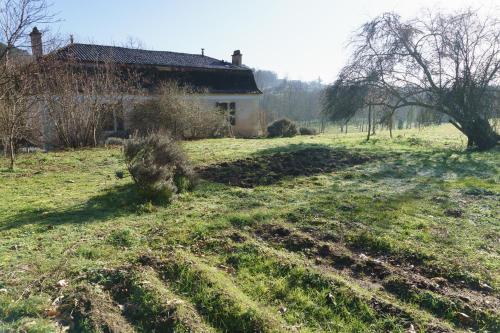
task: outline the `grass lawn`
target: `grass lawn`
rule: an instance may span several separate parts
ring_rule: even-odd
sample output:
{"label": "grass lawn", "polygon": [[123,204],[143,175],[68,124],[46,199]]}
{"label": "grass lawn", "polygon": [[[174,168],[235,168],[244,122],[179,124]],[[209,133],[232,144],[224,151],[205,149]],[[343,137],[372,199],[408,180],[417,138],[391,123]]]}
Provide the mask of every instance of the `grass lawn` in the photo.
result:
{"label": "grass lawn", "polygon": [[[163,208],[141,201],[127,172],[119,147],[20,155],[16,171],[7,171],[7,161],[0,158],[0,331],[55,332],[67,329],[77,332],[401,332],[500,331],[500,184],[500,151],[465,152],[465,139],[449,125],[418,130],[395,131],[393,140],[384,131],[365,143],[363,134],[327,134],[278,139],[216,139],[182,143],[203,178],[193,192],[180,195],[174,202]],[[116,178],[115,171],[126,171],[123,179]]]}

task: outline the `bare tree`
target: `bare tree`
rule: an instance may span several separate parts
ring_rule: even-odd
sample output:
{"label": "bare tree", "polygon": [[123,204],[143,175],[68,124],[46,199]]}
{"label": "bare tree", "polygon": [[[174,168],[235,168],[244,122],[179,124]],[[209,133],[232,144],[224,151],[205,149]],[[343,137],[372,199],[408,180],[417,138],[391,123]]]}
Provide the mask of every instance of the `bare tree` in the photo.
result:
{"label": "bare tree", "polygon": [[36,141],[37,117],[37,109],[34,107],[36,103],[36,98],[33,94],[34,90],[31,75],[30,67],[20,68],[12,65],[7,68],[3,68],[9,70],[9,80],[1,85],[0,94],[0,135],[4,149],[10,160],[9,168],[14,170],[16,149],[19,141],[23,140],[32,142]]}
{"label": "bare tree", "polygon": [[50,23],[54,21],[54,15],[49,13],[50,5],[46,0],[0,0],[0,41],[6,45],[0,52],[0,60],[4,59],[12,49],[20,47],[27,40],[28,32],[34,24],[39,24]]}
{"label": "bare tree", "polygon": [[349,78],[341,76],[336,82],[325,89],[323,103],[323,113],[334,121],[342,121],[346,126],[348,121],[361,111],[367,110],[366,116],[368,121],[368,127],[367,140],[369,140],[371,135],[375,135],[375,108],[381,105],[387,98],[386,92],[375,85],[374,83],[377,79],[377,73],[373,70],[372,73],[366,76],[365,80],[350,81]]}
{"label": "bare tree", "polygon": [[33,139],[33,133],[35,127],[36,110],[33,106],[37,100],[33,94],[33,85],[31,79],[34,66],[30,66],[28,54],[22,50],[23,44],[27,39],[28,30],[35,24],[53,22],[54,16],[49,13],[49,4],[44,0],[0,0],[0,133],[4,147],[4,152],[8,153],[10,160],[10,168],[13,170],[17,143],[23,139],[28,140]]}
{"label": "bare tree", "polygon": [[[389,97],[379,104],[395,110],[405,106],[418,106],[448,115],[451,123],[468,137],[468,144],[485,150],[498,144],[499,136],[492,127],[490,121],[499,113],[490,106],[498,95],[493,92],[499,84],[500,56],[500,19],[493,17],[481,18],[476,11],[467,10],[457,14],[428,13],[426,17],[403,21],[397,14],[387,13],[363,25],[353,41],[355,49],[351,61],[342,71],[341,75],[345,82],[365,83],[385,91]],[[372,80],[373,70],[377,71],[376,80]]]}
{"label": "bare tree", "polygon": [[359,110],[363,108],[364,104],[364,98],[366,94],[366,86],[362,85],[355,81],[349,82],[344,81],[343,77],[339,77],[334,83],[326,88],[323,97],[323,113],[332,121],[340,121],[345,127],[345,131],[347,134],[347,123],[355,114]]}
{"label": "bare tree", "polygon": [[393,131],[393,126],[394,114],[396,110],[396,109],[387,108],[383,108],[381,113],[380,124],[387,126],[389,130],[390,138],[393,138],[392,129]]}
{"label": "bare tree", "polygon": [[143,49],[146,47],[143,41],[140,39],[136,37],[130,36],[128,36],[126,40],[122,43],[120,45],[121,47],[133,49]]}

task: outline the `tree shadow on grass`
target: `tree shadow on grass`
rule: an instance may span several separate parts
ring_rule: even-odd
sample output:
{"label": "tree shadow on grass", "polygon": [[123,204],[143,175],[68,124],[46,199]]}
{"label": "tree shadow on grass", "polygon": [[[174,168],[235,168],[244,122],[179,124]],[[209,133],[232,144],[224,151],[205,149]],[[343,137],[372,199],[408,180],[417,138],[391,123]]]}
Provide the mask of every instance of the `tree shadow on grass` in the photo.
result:
{"label": "tree shadow on grass", "polygon": [[433,151],[416,151],[409,153],[394,151],[386,151],[335,147],[319,144],[293,144],[256,151],[251,157],[234,161],[224,162],[210,165],[197,170],[201,178],[218,183],[246,188],[251,188],[261,185],[272,185],[288,177],[307,176],[341,170],[356,165],[378,160],[380,163],[374,164],[375,168],[367,171],[366,176],[373,180],[388,178],[406,178],[410,179],[416,176],[426,176],[443,180],[449,178],[457,178],[471,176],[482,178],[492,176],[497,172],[493,164],[485,162],[480,156],[476,156],[467,151],[460,151],[449,149],[437,149]]}
{"label": "tree shadow on grass", "polygon": [[349,150],[342,148],[333,148],[329,146],[316,144],[300,144],[298,145],[290,145],[258,151],[251,157],[234,161],[215,164],[197,170],[201,177],[210,181],[247,188],[263,185],[270,185],[278,182],[286,177],[309,176],[317,174],[326,173],[356,165],[366,163],[376,157],[354,150]]}
{"label": "tree shadow on grass", "polygon": [[31,224],[36,224],[40,226],[44,226],[51,227],[63,224],[80,224],[103,221],[113,217],[125,216],[133,213],[137,210],[137,206],[145,201],[138,192],[134,184],[127,184],[115,187],[98,196],[93,197],[84,203],[75,206],[54,211],[46,211],[39,209],[24,210],[4,220],[0,225],[0,231],[7,230]]}
{"label": "tree shadow on grass", "polygon": [[470,151],[461,151],[442,149],[431,152],[415,152],[404,154],[404,153],[395,155],[380,166],[378,170],[369,175],[375,179],[388,177],[397,178],[411,178],[415,176],[426,176],[438,179],[471,177],[484,178],[493,177],[497,172],[494,163],[494,159],[481,159],[479,155],[474,156]]}

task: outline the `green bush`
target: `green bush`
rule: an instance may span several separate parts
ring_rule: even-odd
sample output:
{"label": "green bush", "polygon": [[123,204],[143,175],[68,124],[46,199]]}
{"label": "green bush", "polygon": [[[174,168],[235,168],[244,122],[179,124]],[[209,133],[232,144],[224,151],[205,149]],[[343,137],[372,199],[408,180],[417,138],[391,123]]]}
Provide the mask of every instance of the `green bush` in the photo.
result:
{"label": "green bush", "polygon": [[305,127],[301,127],[299,130],[300,135],[316,135],[317,133],[318,132],[314,129]]}
{"label": "green bush", "polygon": [[116,230],[112,231],[108,237],[108,242],[113,245],[119,247],[129,247],[133,245],[134,241],[134,237],[132,231],[129,229],[122,229],[120,230]]}
{"label": "green bush", "polygon": [[142,137],[134,138],[127,141],[124,147],[124,154],[128,169],[134,181],[144,195],[149,199],[159,203],[165,203],[170,201],[174,194],[192,189],[195,183],[195,174],[186,156],[176,141],[171,138],[168,134],[160,133],[155,133]]}
{"label": "green bush", "polygon": [[298,131],[296,126],[295,123],[290,120],[286,118],[282,118],[282,119],[277,120],[270,124],[267,129],[268,137],[292,137],[298,134]]}

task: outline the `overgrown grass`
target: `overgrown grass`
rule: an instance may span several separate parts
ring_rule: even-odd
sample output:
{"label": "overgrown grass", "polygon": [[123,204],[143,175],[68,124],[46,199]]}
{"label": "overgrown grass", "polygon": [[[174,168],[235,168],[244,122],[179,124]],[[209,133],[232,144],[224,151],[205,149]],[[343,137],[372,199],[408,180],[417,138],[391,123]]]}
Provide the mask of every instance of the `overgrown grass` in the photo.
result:
{"label": "overgrown grass", "polygon": [[[137,312],[119,311],[113,315],[126,317],[137,331],[148,331],[146,317],[155,317],[150,325],[164,321],[171,329],[187,325],[182,313],[190,313],[206,331],[268,331],[291,330],[308,332],[329,331],[405,331],[411,324],[423,331],[435,326],[456,330],[469,328],[496,330],[498,310],[490,306],[486,315],[477,312],[479,302],[498,299],[500,284],[500,263],[499,182],[500,154],[498,149],[487,152],[467,152],[464,138],[449,125],[421,130],[394,131],[393,140],[385,133],[378,134],[367,144],[362,134],[327,134],[289,138],[243,140],[235,139],[213,139],[183,143],[184,147],[197,167],[302,150],[318,146],[376,157],[366,162],[306,176],[288,175],[269,185],[246,188],[202,181],[194,192],[182,194],[167,207],[155,206],[139,197],[127,172],[119,147],[21,155],[14,173],[6,170],[7,161],[0,158],[0,331],[19,331],[48,332],[57,330],[56,315],[47,311],[58,296],[73,297],[80,286],[92,282],[96,272],[114,272],[122,270],[133,288],[127,299],[137,307]],[[372,256],[430,278],[447,279],[451,289],[463,290],[471,299],[469,317],[477,322],[462,322],[459,312],[468,312],[466,307],[454,307],[444,288],[439,295],[427,290],[414,294],[397,294],[371,282],[369,276],[345,277],[346,273],[331,267],[312,267],[308,249],[275,248],[256,236],[255,229],[270,223],[286,225],[309,234],[314,239],[344,246],[357,255]],[[160,311],[162,302],[169,297],[182,300],[186,306],[180,308],[179,317],[165,315]],[[155,273],[143,267],[134,273],[125,270],[131,265],[148,266],[139,259],[144,255],[162,260],[163,266],[154,267]],[[407,313],[373,306],[373,297]],[[69,286],[61,287],[56,282],[65,279]],[[123,180],[116,177],[116,171],[124,171]],[[345,281],[340,286],[331,281]],[[111,302],[122,302],[116,296]]]}

